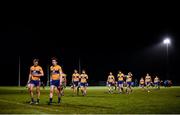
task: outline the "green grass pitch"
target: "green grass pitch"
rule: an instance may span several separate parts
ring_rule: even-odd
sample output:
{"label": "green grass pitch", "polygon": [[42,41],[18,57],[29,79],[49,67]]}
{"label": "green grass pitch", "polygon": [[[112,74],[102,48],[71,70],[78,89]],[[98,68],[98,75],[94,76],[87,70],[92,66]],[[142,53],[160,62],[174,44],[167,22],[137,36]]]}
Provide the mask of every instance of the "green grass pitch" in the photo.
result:
{"label": "green grass pitch", "polygon": [[0,87],[0,113],[23,113],[38,114],[61,113],[65,114],[67,113],[78,114],[82,113],[83,114],[89,113],[90,114],[94,114],[98,113],[103,114],[126,113],[130,114],[137,113],[137,114],[142,113],[149,113],[147,114],[153,113],[157,114],[158,113],[180,113],[180,87],[161,88],[160,90],[156,90],[152,88],[150,93],[146,92],[139,88],[133,88],[133,93],[129,95],[125,94],[117,94],[117,91],[113,94],[107,94],[107,87],[88,87],[88,93],[86,97],[80,96],[73,96],[72,91],[68,86],[65,91],[65,96],[62,97],[62,102],[59,106],[57,103],[57,97],[55,94],[53,100],[53,105],[47,105],[49,97],[49,88],[44,89],[46,90],[41,89],[41,96],[39,105],[29,105],[30,98],[26,88],[24,87]]}

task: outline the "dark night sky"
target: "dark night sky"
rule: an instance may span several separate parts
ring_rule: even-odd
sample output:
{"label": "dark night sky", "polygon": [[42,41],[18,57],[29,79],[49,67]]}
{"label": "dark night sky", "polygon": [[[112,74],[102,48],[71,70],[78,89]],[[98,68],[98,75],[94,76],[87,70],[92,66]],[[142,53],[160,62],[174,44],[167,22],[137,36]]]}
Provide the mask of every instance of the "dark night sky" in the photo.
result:
{"label": "dark night sky", "polygon": [[[126,73],[130,71],[134,74],[134,78],[139,78],[145,75],[147,72],[153,75],[159,75],[161,79],[165,79],[166,71],[166,51],[164,46],[160,45],[164,37],[168,36],[172,38],[172,43],[169,50],[169,77],[176,83],[180,83],[180,80],[178,72],[180,63],[179,47],[180,46],[179,39],[180,35],[179,30],[179,22],[177,14],[173,11],[165,10],[166,11],[160,10],[155,14],[150,12],[145,12],[148,14],[141,14],[137,11],[122,14],[99,12],[93,14],[89,13],[80,16],[71,12],[71,15],[63,17],[60,20],[55,17],[51,18],[32,20],[27,16],[6,20],[0,33],[0,37],[3,41],[1,43],[1,62],[2,72],[0,85],[17,85],[18,71],[18,56],[21,55],[21,78],[22,83],[24,86],[28,78],[29,67],[31,66],[33,58],[39,58],[42,66],[45,72],[50,63],[50,59],[54,56],[58,58],[63,69],[68,75],[68,80],[71,76],[73,69],[78,68],[78,60],[80,56],[82,67],[87,71],[91,83],[95,83],[106,80],[107,74],[112,70],[116,76],[118,70],[121,70]],[[16,14],[11,17],[18,17]]]}

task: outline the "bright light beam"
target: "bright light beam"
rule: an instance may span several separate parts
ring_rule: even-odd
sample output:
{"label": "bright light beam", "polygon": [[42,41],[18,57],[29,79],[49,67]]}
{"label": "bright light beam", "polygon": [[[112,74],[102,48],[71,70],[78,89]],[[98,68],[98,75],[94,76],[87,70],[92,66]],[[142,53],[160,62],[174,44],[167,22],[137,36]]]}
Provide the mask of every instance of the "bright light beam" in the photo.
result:
{"label": "bright light beam", "polygon": [[169,38],[165,38],[167,39],[164,39],[163,43],[166,44],[170,44],[171,42]]}

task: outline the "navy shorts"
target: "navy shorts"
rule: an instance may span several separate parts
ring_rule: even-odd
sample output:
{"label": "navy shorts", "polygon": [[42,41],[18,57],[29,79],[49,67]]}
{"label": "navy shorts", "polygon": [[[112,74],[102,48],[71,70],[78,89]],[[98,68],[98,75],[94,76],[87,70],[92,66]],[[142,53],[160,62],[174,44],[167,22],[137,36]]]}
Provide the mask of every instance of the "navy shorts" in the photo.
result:
{"label": "navy shorts", "polygon": [[155,82],[154,85],[159,85],[160,83],[159,82]]}
{"label": "navy shorts", "polygon": [[127,82],[127,85],[130,86],[131,86],[131,82]]}
{"label": "navy shorts", "polygon": [[123,84],[124,81],[118,81],[118,85],[121,84]]}
{"label": "navy shorts", "polygon": [[81,88],[82,87],[84,87],[88,86],[87,83],[80,83]]}
{"label": "navy shorts", "polygon": [[108,85],[113,86],[115,84],[112,82],[108,82]]}
{"label": "navy shorts", "polygon": [[59,87],[60,85],[60,80],[52,80],[50,83],[50,85],[55,85],[53,86]]}
{"label": "navy shorts", "polygon": [[151,83],[152,82],[146,82],[146,86],[149,86]]}
{"label": "navy shorts", "polygon": [[29,84],[32,84],[37,87],[38,86],[40,86],[40,80],[31,80]]}
{"label": "navy shorts", "polygon": [[76,87],[80,84],[79,83],[78,81],[73,81],[73,86]]}

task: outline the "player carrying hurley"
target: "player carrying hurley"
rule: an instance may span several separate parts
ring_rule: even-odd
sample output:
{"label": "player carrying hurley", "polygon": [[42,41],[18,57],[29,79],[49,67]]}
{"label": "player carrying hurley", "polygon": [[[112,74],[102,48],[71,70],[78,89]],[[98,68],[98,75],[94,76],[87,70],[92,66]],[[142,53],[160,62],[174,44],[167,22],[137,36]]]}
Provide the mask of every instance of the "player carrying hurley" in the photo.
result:
{"label": "player carrying hurley", "polygon": [[126,93],[129,94],[132,92],[132,86],[131,88],[132,80],[132,76],[133,76],[131,72],[130,71],[126,77],[126,85],[127,83]]}
{"label": "player carrying hurley", "polygon": [[109,89],[109,93],[112,93],[113,91],[113,87],[115,83],[115,78],[112,73],[111,71],[107,79],[107,84]]}
{"label": "player carrying hurley", "polygon": [[50,68],[51,74],[50,78],[51,76],[50,83],[50,94],[49,103],[47,104],[51,105],[52,103],[53,96],[54,90],[56,87],[58,98],[58,104],[60,104],[61,98],[61,92],[62,78],[62,70],[61,66],[57,64],[57,59],[56,58],[52,58],[52,66]]}
{"label": "player carrying hurley", "polygon": [[62,73],[62,78],[61,91],[61,96],[64,96],[64,91],[66,87],[67,82],[66,77],[67,75],[64,73]]}
{"label": "player carrying hurley", "polygon": [[82,70],[82,74],[80,76],[80,85],[81,91],[84,97],[87,93],[87,89],[88,83],[87,84],[88,76],[85,71],[86,70]]}
{"label": "player carrying hurley", "polygon": [[141,77],[139,84],[140,87],[144,89],[144,85],[145,81],[144,83],[144,79],[145,78]]}
{"label": "player carrying hurley", "polygon": [[157,76],[154,78],[154,82],[155,88],[160,89],[160,80]]}
{"label": "player carrying hurley", "polygon": [[151,80],[151,76],[147,73],[147,74],[145,78],[145,84],[148,92],[150,92],[149,88],[151,84],[152,78]]}
{"label": "player carrying hurley", "polygon": [[75,92],[78,96],[79,92],[79,82],[80,76],[77,70],[74,70],[74,73],[72,75],[72,86],[73,92],[75,95]]}
{"label": "player carrying hurley", "polygon": [[117,76],[118,80],[118,90],[120,94],[123,92],[123,87],[124,79],[124,75],[120,70]]}
{"label": "player carrying hurley", "polygon": [[[39,104],[40,98],[40,77],[44,76],[44,74],[41,66],[38,65],[39,60],[38,59],[34,59],[33,62],[34,65],[30,67],[30,70],[28,82],[28,89],[31,97],[31,101],[30,104],[35,104],[33,103],[38,104]],[[34,102],[33,93],[33,88],[36,87],[37,99],[36,103]]]}

